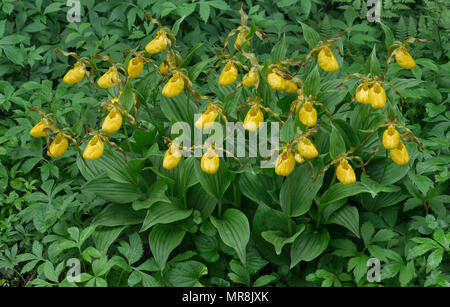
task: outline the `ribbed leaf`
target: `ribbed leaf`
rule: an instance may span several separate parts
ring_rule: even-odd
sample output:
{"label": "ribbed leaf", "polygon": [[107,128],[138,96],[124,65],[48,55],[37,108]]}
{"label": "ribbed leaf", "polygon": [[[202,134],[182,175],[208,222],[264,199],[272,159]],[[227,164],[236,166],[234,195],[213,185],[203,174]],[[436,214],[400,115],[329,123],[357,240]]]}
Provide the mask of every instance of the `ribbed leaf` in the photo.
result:
{"label": "ribbed leaf", "polygon": [[181,242],[185,234],[185,230],[173,225],[159,224],[154,227],[150,233],[149,238],[150,249],[161,272],[165,267],[170,254]]}

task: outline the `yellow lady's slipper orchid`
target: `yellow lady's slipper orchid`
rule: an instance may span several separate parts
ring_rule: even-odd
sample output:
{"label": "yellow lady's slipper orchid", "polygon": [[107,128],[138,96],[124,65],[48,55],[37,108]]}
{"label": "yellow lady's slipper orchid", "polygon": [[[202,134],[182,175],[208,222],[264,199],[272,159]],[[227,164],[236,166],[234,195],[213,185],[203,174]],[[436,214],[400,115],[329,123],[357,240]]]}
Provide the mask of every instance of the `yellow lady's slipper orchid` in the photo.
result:
{"label": "yellow lady's slipper orchid", "polygon": [[106,132],[111,133],[113,133],[119,130],[122,124],[122,116],[120,112],[117,108],[113,108],[109,113],[105,119],[102,125],[102,129]]}
{"label": "yellow lady's slipper orchid", "polygon": [[319,153],[318,152],[317,148],[315,146],[309,139],[305,138],[303,138],[298,145],[298,150],[299,152],[304,158],[309,159],[317,157]]}
{"label": "yellow lady's slipper orchid", "polygon": [[108,71],[104,74],[98,79],[97,84],[102,88],[110,88],[116,84],[119,80],[119,75],[117,69],[113,66],[111,66]]}
{"label": "yellow lady's slipper orchid", "polygon": [[61,156],[67,151],[68,147],[68,140],[62,134],[58,134],[50,145],[47,151],[47,155],[53,158],[57,158]]}
{"label": "yellow lady's slipper orchid", "polygon": [[280,90],[280,91],[284,89],[286,85],[286,80],[276,73],[278,70],[279,69],[275,68],[267,75],[267,80],[269,84],[273,90]]}
{"label": "yellow lady's slipper orchid", "polygon": [[355,97],[358,102],[364,104],[369,104],[369,85],[364,83],[362,83],[357,87]]}
{"label": "yellow lady's slipper orchid", "polygon": [[103,142],[99,136],[94,136],[89,142],[84,150],[83,154],[83,158],[87,160],[95,160],[101,157],[103,153],[104,149],[104,145]]}
{"label": "yellow lady's slipper orchid", "polygon": [[251,87],[254,86],[258,79],[258,70],[254,67],[252,67],[248,73],[244,76],[242,80],[242,84],[247,87]]}
{"label": "yellow lady's slipper orchid", "polygon": [[416,65],[414,60],[405,47],[399,47],[395,52],[395,56],[397,64],[401,67],[405,69],[413,69],[415,66]]}
{"label": "yellow lady's slipper orchid", "polygon": [[304,163],[306,161],[303,157],[298,151],[295,155],[295,161],[300,164]]}
{"label": "yellow lady's slipper orchid", "polygon": [[145,49],[148,53],[153,54],[157,53],[164,50],[167,47],[169,40],[166,35],[164,31],[158,31],[157,34],[156,38],[155,38],[146,45]]}
{"label": "yellow lady's slipper orchid", "polygon": [[318,55],[318,61],[319,65],[324,71],[331,72],[338,70],[339,66],[337,61],[330,49],[330,48],[327,47],[323,47],[320,51]]}
{"label": "yellow lady's slipper orchid", "polygon": [[311,127],[315,125],[317,121],[317,112],[316,110],[310,102],[307,102],[303,104],[303,105],[300,109],[299,114],[299,118],[301,122],[305,125],[309,127]]}
{"label": "yellow lady's slipper orchid", "polygon": [[381,85],[379,84],[381,83],[375,83],[369,90],[369,97],[368,97],[370,105],[374,108],[382,108],[385,106],[386,102],[386,95],[385,91]]}
{"label": "yellow lady's slipper orchid", "polygon": [[259,129],[260,124],[264,121],[264,115],[262,111],[258,105],[253,105],[248,112],[245,117],[243,125],[246,130],[250,131],[254,131],[258,129]]}
{"label": "yellow lady's slipper orchid", "polygon": [[165,62],[167,61],[163,61],[160,65],[160,70],[159,68],[160,73],[164,76],[168,75],[169,71],[169,67],[167,63]]}
{"label": "yellow lady's slipper orchid", "polygon": [[30,135],[34,137],[40,137],[44,136],[48,133],[50,126],[50,125],[47,119],[43,118],[42,118],[39,123],[34,126],[30,131]]}
{"label": "yellow lady's slipper orchid", "polygon": [[163,89],[162,94],[167,97],[171,98],[179,95],[183,91],[184,87],[185,84],[183,79],[179,73],[174,73],[170,80],[167,82]]}
{"label": "yellow lady's slipper orchid", "polygon": [[144,67],[144,63],[141,57],[137,56],[130,60],[128,66],[128,74],[130,78],[137,78],[142,72]]}
{"label": "yellow lady's slipper orchid", "polygon": [[219,168],[219,164],[220,164],[218,155],[212,147],[211,146],[203,156],[202,155],[201,162],[201,167],[202,171],[209,174],[213,174],[216,173]]}
{"label": "yellow lady's slipper orchid", "polygon": [[68,84],[75,84],[79,82],[84,78],[86,71],[85,65],[81,62],[77,62],[72,69],[69,70],[65,75],[63,79],[64,82]]}
{"label": "yellow lady's slipper orchid", "polygon": [[293,154],[285,149],[277,158],[275,168],[275,173],[280,176],[287,176],[294,170],[295,166],[295,159]]}
{"label": "yellow lady's slipper orchid", "polygon": [[400,137],[399,133],[392,124],[384,131],[382,138],[382,140],[383,146],[387,149],[394,149],[398,146],[400,141]]}
{"label": "yellow lady's slipper orchid", "polygon": [[343,161],[342,159],[337,167],[336,172],[337,179],[338,179],[341,183],[346,185],[349,184],[356,182],[356,176],[354,171],[352,167],[345,158]]}
{"label": "yellow lady's slipper orchid", "polygon": [[213,107],[212,106],[208,106],[204,112],[202,114],[197,120],[195,123],[195,126],[197,129],[204,130],[208,129],[212,127],[214,122],[218,115],[218,111]]}
{"label": "yellow lady's slipper orchid", "polygon": [[297,91],[297,85],[291,80],[285,80],[285,86],[283,90],[286,93],[291,94]]}
{"label": "yellow lady's slipper orchid", "polygon": [[227,86],[231,84],[236,81],[238,73],[237,69],[234,63],[230,62],[228,62],[223,69],[220,74],[218,84],[222,86]]}
{"label": "yellow lady's slipper orchid", "polygon": [[408,163],[409,161],[409,155],[405,145],[400,141],[397,147],[395,148],[390,150],[390,154],[391,158],[396,164],[400,165],[404,165]]}
{"label": "yellow lady's slipper orchid", "polygon": [[[246,42],[246,38],[248,34],[248,31],[246,30],[242,30],[244,31],[239,31],[239,32],[236,38],[234,45],[234,49],[237,50],[238,50],[238,46],[242,47],[242,45]],[[248,43],[249,47],[251,45],[250,40]]]}
{"label": "yellow lady's slipper orchid", "polygon": [[176,167],[179,163],[181,159],[181,153],[179,149],[177,144],[172,144],[167,150],[164,156],[163,163],[163,168],[170,170]]}

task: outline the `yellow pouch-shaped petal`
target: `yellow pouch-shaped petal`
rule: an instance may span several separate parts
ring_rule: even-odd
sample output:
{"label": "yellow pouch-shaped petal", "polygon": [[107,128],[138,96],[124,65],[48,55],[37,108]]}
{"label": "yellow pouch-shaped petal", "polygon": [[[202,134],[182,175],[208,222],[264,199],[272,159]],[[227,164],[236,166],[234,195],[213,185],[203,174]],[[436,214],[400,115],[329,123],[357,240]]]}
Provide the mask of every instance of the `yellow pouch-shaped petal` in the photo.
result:
{"label": "yellow pouch-shaped petal", "polygon": [[110,67],[109,70],[98,79],[97,84],[102,88],[110,88],[116,84],[119,80],[119,75],[116,68],[114,67]]}
{"label": "yellow pouch-shaped petal", "polygon": [[30,135],[34,137],[40,137],[45,136],[48,132],[49,130],[45,128],[50,128],[50,126],[48,120],[44,118],[42,118],[39,123],[34,126],[30,131]]}
{"label": "yellow pouch-shaped petal", "polygon": [[176,72],[166,84],[163,89],[162,94],[167,97],[171,98],[177,96],[182,92],[184,88],[184,83],[185,85],[183,78],[177,73]]}
{"label": "yellow pouch-shaped petal", "polygon": [[177,166],[179,164],[181,157],[181,153],[177,145],[173,144],[172,144],[166,152],[164,156],[163,163],[163,168],[170,170]]}
{"label": "yellow pouch-shaped petal", "polygon": [[297,152],[295,155],[295,161],[300,164],[304,163],[306,161],[301,155],[301,154]]}
{"label": "yellow pouch-shaped petal", "polygon": [[355,96],[356,100],[360,103],[365,104],[369,104],[369,87],[367,84],[363,83],[357,87],[357,88]]}
{"label": "yellow pouch-shaped petal", "polygon": [[242,84],[247,87],[251,87],[254,86],[258,79],[258,71],[256,68],[252,67],[250,71],[246,74],[242,80]]}
{"label": "yellow pouch-shaped petal", "polygon": [[294,170],[295,166],[295,160],[294,155],[290,152],[286,150],[284,150],[277,158],[275,166],[275,173],[280,176],[287,176]]}
{"label": "yellow pouch-shaped petal", "polygon": [[315,146],[309,139],[305,138],[303,139],[302,139],[298,145],[298,150],[299,152],[304,158],[309,159],[317,157],[319,153],[318,152],[317,148]]}
{"label": "yellow pouch-shaped petal", "polygon": [[[236,38],[234,45],[234,49],[237,50],[238,50],[237,46],[242,46],[246,42],[246,38],[248,34],[248,31],[246,30],[242,30],[244,31],[239,31],[239,33]],[[248,43],[249,47],[251,44],[249,41]]]}
{"label": "yellow pouch-shaped petal", "polygon": [[385,106],[386,102],[386,95],[385,91],[382,86],[378,83],[376,83],[370,88],[369,93],[369,102],[372,107],[378,109],[378,108],[382,108]]}
{"label": "yellow pouch-shaped petal", "polygon": [[267,76],[267,80],[270,86],[273,90],[280,90],[280,91],[284,89],[286,85],[286,80],[276,73],[277,70],[278,72],[278,69],[273,69]]}
{"label": "yellow pouch-shaped petal", "polygon": [[53,158],[57,158],[61,156],[67,151],[68,147],[68,141],[62,134],[58,134],[50,145],[48,150],[47,151],[47,155]]}
{"label": "yellow pouch-shaped petal", "polygon": [[351,184],[355,182],[356,180],[356,176],[354,171],[352,167],[348,162],[348,161],[344,159],[345,160],[341,160],[336,170],[336,175],[338,180],[343,184]]}
{"label": "yellow pouch-shaped petal", "polygon": [[305,125],[309,127],[311,127],[315,125],[317,121],[317,112],[316,110],[310,102],[307,102],[303,104],[303,105],[300,109],[299,114],[299,118],[301,122]]}
{"label": "yellow pouch-shaped petal", "polygon": [[142,72],[144,67],[144,63],[141,57],[134,57],[133,59],[129,61],[128,68],[128,74],[130,78],[137,78]]}
{"label": "yellow pouch-shaped petal", "polygon": [[318,61],[319,65],[324,71],[331,72],[338,70],[339,66],[337,61],[330,49],[327,47],[323,47],[320,51],[318,55]]}
{"label": "yellow pouch-shaped petal", "polygon": [[285,86],[283,90],[286,93],[291,94],[297,91],[297,85],[291,80],[285,80]]}
{"label": "yellow pouch-shaped petal", "polygon": [[383,132],[382,140],[383,146],[387,149],[394,149],[398,146],[400,141],[400,137],[399,133],[395,128],[395,127],[391,125]]}
{"label": "yellow pouch-shaped petal", "polygon": [[214,149],[210,148],[209,148],[207,152],[202,156],[201,161],[201,167],[202,171],[209,174],[213,174],[216,173],[219,168],[219,158],[217,154]]}
{"label": "yellow pouch-shaped petal", "polygon": [[264,121],[264,115],[262,111],[259,106],[255,105],[253,105],[248,112],[245,117],[243,125],[246,130],[250,131],[254,131],[258,129],[259,129],[260,124]]}
{"label": "yellow pouch-shaped petal", "polygon": [[400,165],[404,165],[408,163],[409,161],[409,155],[405,145],[404,145],[400,140],[398,145],[395,149],[391,149],[390,152],[391,159],[397,164]]}
{"label": "yellow pouch-shaped petal", "polygon": [[83,153],[83,158],[87,160],[95,160],[101,157],[103,153],[104,149],[104,145],[102,140],[101,140],[99,136],[94,136],[89,142],[86,147]]}
{"label": "yellow pouch-shaped petal", "polygon": [[233,63],[229,62],[225,66],[221,72],[219,79],[218,84],[222,86],[227,86],[235,82],[237,78],[238,72],[236,67]]}
{"label": "yellow pouch-shaped petal", "polygon": [[122,124],[122,115],[121,115],[119,110],[115,108],[113,108],[109,113],[105,119],[102,125],[102,129],[106,132],[111,133],[113,133],[119,130]]}
{"label": "yellow pouch-shaped petal", "polygon": [[415,66],[415,62],[411,55],[409,53],[406,48],[402,47],[401,47],[396,50],[395,55],[396,61],[399,66],[405,69],[413,69]]}
{"label": "yellow pouch-shaped petal", "polygon": [[207,108],[197,120],[195,123],[195,126],[197,129],[204,130],[208,129],[212,127],[214,122],[218,115],[218,111],[214,108],[210,106],[207,107]]}
{"label": "yellow pouch-shaped petal", "polygon": [[65,75],[63,79],[64,82],[68,84],[75,84],[79,82],[84,78],[86,71],[85,65],[81,62],[77,62],[74,66],[74,68],[70,69]]}
{"label": "yellow pouch-shaped petal", "polygon": [[160,31],[158,31],[156,38],[155,38],[147,44],[145,48],[146,52],[151,53],[149,54],[154,54],[164,50],[167,47],[168,43],[168,39],[165,33]]}

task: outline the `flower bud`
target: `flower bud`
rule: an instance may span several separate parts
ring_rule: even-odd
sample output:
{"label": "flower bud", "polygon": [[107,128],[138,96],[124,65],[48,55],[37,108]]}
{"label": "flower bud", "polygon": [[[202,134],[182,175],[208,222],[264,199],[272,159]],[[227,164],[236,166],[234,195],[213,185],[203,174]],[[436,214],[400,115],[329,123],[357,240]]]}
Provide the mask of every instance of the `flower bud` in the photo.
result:
{"label": "flower bud", "polygon": [[415,66],[415,62],[414,60],[405,47],[399,47],[395,52],[395,56],[397,64],[401,67],[405,69],[413,69]]}
{"label": "flower bud", "polygon": [[364,104],[369,104],[369,87],[367,84],[363,83],[357,87],[355,97],[358,102]]}
{"label": "flower bud", "polygon": [[409,155],[405,145],[400,141],[396,148],[390,150],[390,154],[392,161],[399,165],[404,165],[408,163],[409,161]]}
{"label": "flower bud", "polygon": [[336,71],[339,67],[338,63],[336,59],[331,51],[329,47],[323,47],[320,51],[318,55],[318,61],[319,65],[324,71],[331,72]]}
{"label": "flower bud", "polygon": [[100,88],[106,88],[104,89],[110,88],[116,84],[119,80],[119,75],[116,68],[113,66],[109,68],[109,70],[98,79],[97,84],[98,84]]}
{"label": "flower bud", "polygon": [[212,127],[214,122],[218,115],[218,111],[213,107],[212,106],[208,106],[207,108],[197,120],[195,123],[195,126],[197,129],[204,130],[208,129]]}
{"label": "flower bud", "polygon": [[137,78],[142,72],[144,67],[144,63],[141,57],[137,56],[139,57],[135,57],[129,61],[128,68],[128,74],[130,78]]}
{"label": "flower bud", "polygon": [[50,126],[48,120],[44,118],[42,118],[39,123],[34,126],[30,131],[30,135],[34,137],[40,137],[44,136],[48,133]]}
{"label": "flower bud", "polygon": [[319,153],[318,152],[317,148],[315,146],[309,139],[305,138],[303,138],[298,145],[298,150],[299,152],[304,158],[309,159],[317,157]]}
{"label": "flower bud", "polygon": [[50,145],[47,151],[47,155],[53,158],[57,158],[61,156],[67,151],[68,147],[68,142],[66,138],[61,134],[58,134]]}
{"label": "flower bud", "polygon": [[184,84],[185,84],[183,79],[179,73],[174,73],[170,80],[167,82],[163,89],[162,94],[167,97],[171,98],[177,96],[182,92],[184,88]]}
{"label": "flower bud", "polygon": [[379,83],[375,83],[369,90],[369,97],[368,97],[370,105],[374,108],[382,108],[385,106],[386,102],[386,95],[385,91]]}
{"label": "flower bud", "polygon": [[181,153],[179,149],[177,144],[172,144],[166,152],[164,156],[163,163],[163,168],[170,170],[174,168],[179,164],[181,157]]}
{"label": "flower bud", "polygon": [[227,86],[231,84],[236,81],[238,73],[237,69],[234,63],[230,62],[228,62],[222,70],[220,74],[218,84],[222,86]]}
{"label": "flower bud", "polygon": [[300,109],[299,114],[299,118],[301,122],[305,125],[309,127],[311,127],[315,125],[317,121],[317,112],[316,110],[310,102],[307,102],[303,104],[303,105]]}
{"label": "flower bud", "polygon": [[65,75],[63,79],[64,82],[68,84],[75,84],[79,82],[84,78],[86,71],[85,65],[81,62],[77,62],[74,66],[74,68],[70,69]]}
{"label": "flower bud", "polygon": [[253,105],[247,113],[245,117],[243,125],[246,130],[250,131],[254,131],[258,129],[259,129],[260,124],[264,121],[264,115],[262,111],[258,105]]}
{"label": "flower bud", "polygon": [[89,142],[86,147],[83,153],[83,158],[87,160],[95,160],[101,157],[103,153],[104,149],[104,145],[103,142],[99,136],[94,136]]}
{"label": "flower bud", "polygon": [[254,86],[258,79],[258,70],[254,67],[252,67],[250,71],[246,74],[242,80],[242,84],[247,87],[251,87]]}
{"label": "flower bud", "polygon": [[111,133],[113,133],[119,130],[122,124],[122,116],[117,108],[113,108],[109,113],[105,119],[102,125],[102,129],[106,132]]}
{"label": "flower bud", "polygon": [[157,34],[156,38],[155,38],[146,45],[145,49],[148,53],[153,54],[157,53],[164,50],[167,47],[169,40],[166,35],[163,31],[158,31]]}
{"label": "flower bud", "polygon": [[343,184],[351,184],[355,182],[356,178],[355,173],[352,167],[345,158],[344,160],[341,160],[336,170],[336,175],[338,180]]}
{"label": "flower bud", "polygon": [[[238,46],[241,46],[246,42],[246,38],[248,34],[248,31],[246,30],[240,30],[238,34],[235,41],[234,45],[234,49],[237,50],[238,50]],[[249,47],[251,44],[249,41],[248,43]]]}
{"label": "flower bud", "polygon": [[390,125],[384,132],[382,137],[382,141],[383,145],[386,149],[392,149],[396,148],[399,144],[400,140],[400,136],[398,131],[397,131],[393,125]]}
{"label": "flower bud", "polygon": [[285,149],[277,158],[275,168],[275,173],[280,176],[287,176],[294,170],[295,166],[295,160],[293,154]]}
{"label": "flower bud", "polygon": [[201,161],[201,167],[202,171],[209,174],[213,174],[216,173],[219,168],[219,158],[215,150],[210,147],[206,153],[202,156]]}

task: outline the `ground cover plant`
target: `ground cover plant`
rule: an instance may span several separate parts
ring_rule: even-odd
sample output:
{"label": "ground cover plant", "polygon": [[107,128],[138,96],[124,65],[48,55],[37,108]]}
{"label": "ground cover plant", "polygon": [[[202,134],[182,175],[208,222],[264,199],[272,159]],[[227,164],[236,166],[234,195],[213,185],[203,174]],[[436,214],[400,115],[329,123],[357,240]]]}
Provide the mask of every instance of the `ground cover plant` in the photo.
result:
{"label": "ground cover plant", "polygon": [[[449,121],[448,98],[449,84],[448,6],[442,1],[381,1],[380,22],[369,23],[364,1],[235,1],[82,1],[80,22],[67,21],[72,9],[65,1],[3,1],[0,5],[0,113],[0,285],[7,286],[450,286],[448,209]],[[256,136],[267,135],[268,141],[251,142]],[[243,124],[236,134],[229,124]]]}

